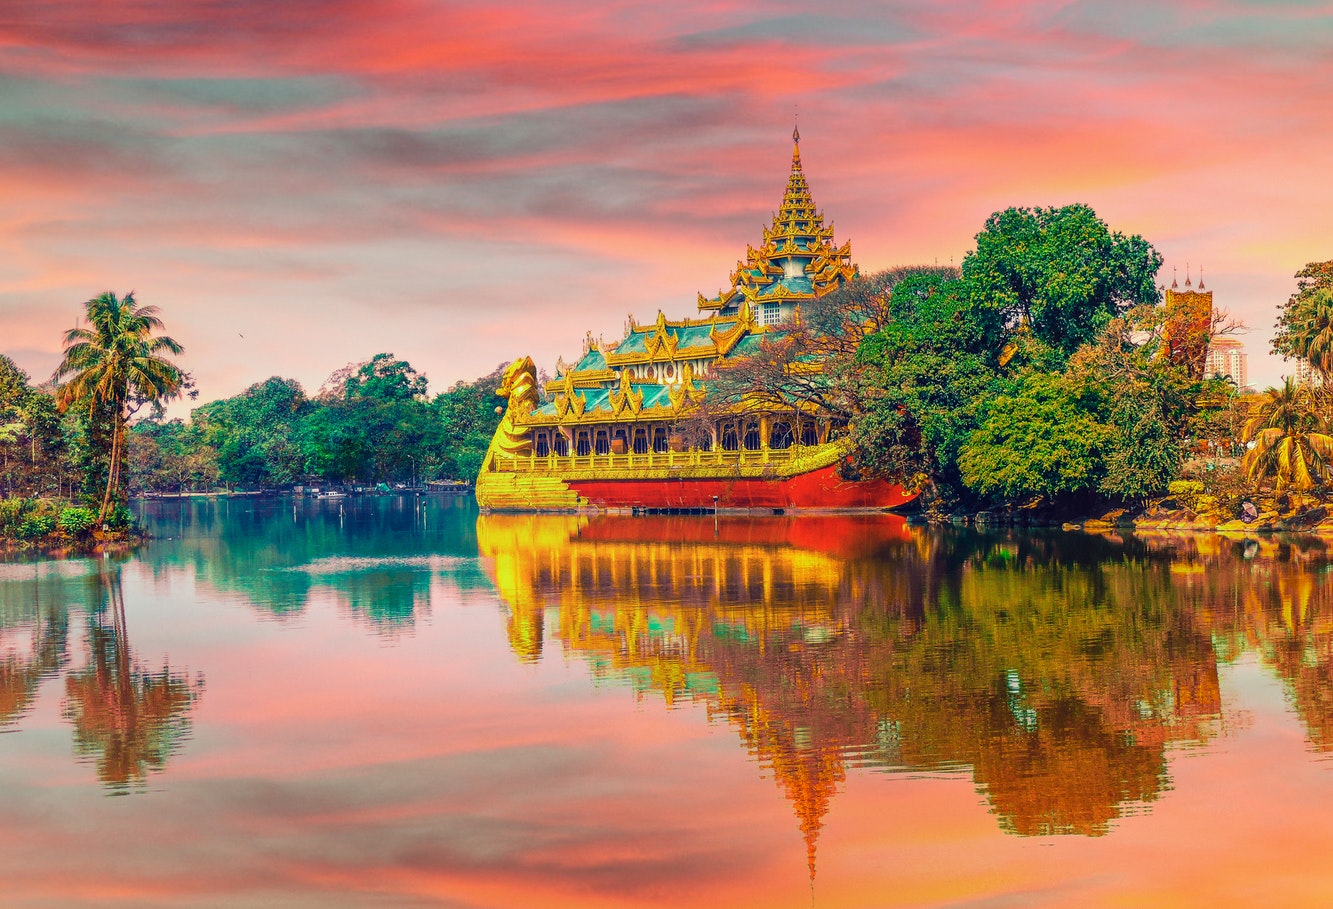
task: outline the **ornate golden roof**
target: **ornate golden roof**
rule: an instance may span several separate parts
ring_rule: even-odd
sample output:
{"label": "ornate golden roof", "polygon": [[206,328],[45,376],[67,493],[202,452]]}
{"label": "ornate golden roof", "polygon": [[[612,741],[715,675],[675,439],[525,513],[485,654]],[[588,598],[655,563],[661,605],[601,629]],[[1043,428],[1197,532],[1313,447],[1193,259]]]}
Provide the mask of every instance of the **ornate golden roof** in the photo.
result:
{"label": "ornate golden roof", "polygon": [[801,304],[838,287],[857,273],[850,260],[850,243],[834,245],[832,224],[826,225],[812,198],[800,161],[799,132],[795,131],[792,164],[782,202],[770,226],[764,228],[761,247],[748,247],[745,261],[739,262],[730,277],[731,287],[709,301],[699,296],[700,318],[668,319],[660,310],[655,321],[643,324],[629,315],[623,340],[607,343],[587,334],[580,358],[573,364],[558,360],[555,379],[545,383],[546,403],[513,417],[518,425],[649,421],[678,418],[702,398],[703,388],[716,361],[755,353],[760,337],[769,332],[786,330],[783,324],[761,324],[758,306],[763,303]]}
{"label": "ornate golden roof", "polygon": [[698,295],[699,310],[723,311],[746,302],[776,302],[812,299],[830,291],[855,275],[858,269],[851,262],[850,242],[835,246],[833,225],[825,226],[822,212],[816,208],[801,164],[798,130],[793,130],[794,145],[791,170],[780,208],[774,215],[771,226],[763,228],[761,248],[747,247],[746,258],[738,262],[730,277],[730,287],[709,298]]}

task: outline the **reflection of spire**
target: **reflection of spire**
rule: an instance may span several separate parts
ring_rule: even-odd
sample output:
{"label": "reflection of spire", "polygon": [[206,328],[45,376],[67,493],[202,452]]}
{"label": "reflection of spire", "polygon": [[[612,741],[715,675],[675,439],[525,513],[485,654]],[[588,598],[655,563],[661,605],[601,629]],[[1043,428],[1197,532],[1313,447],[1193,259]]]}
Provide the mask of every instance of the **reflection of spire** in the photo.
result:
{"label": "reflection of spire", "polygon": [[838,784],[845,779],[845,766],[838,748],[816,745],[805,750],[792,746],[774,745],[778,750],[769,756],[774,775],[782,786],[796,813],[806,848],[809,876],[812,883],[815,877],[817,840],[832,797],[836,793]]}

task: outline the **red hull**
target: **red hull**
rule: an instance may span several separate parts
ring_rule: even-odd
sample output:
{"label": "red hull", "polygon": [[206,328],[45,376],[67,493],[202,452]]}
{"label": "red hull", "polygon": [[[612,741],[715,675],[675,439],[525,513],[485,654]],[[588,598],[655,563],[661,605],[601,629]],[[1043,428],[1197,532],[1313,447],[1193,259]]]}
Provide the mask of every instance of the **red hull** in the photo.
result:
{"label": "red hull", "polygon": [[831,466],[790,478],[767,479],[749,478],[630,480],[566,480],[567,485],[594,505],[609,508],[687,509],[720,507],[725,508],[794,509],[889,508],[905,504],[916,497],[897,484],[884,480],[848,481],[838,478],[836,466]]}

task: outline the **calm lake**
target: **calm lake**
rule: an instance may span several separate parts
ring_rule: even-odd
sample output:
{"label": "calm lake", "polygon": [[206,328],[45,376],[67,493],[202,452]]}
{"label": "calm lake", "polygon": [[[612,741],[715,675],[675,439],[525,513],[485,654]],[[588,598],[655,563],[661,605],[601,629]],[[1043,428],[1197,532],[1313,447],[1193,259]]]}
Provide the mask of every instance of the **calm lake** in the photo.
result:
{"label": "calm lake", "polygon": [[140,509],[156,539],[129,557],[0,560],[0,878],[4,906],[931,907],[1326,905],[1333,888],[1333,558],[1318,541],[1132,537],[917,529],[896,518],[479,516],[469,500],[384,498],[307,501],[284,499],[150,503]]}

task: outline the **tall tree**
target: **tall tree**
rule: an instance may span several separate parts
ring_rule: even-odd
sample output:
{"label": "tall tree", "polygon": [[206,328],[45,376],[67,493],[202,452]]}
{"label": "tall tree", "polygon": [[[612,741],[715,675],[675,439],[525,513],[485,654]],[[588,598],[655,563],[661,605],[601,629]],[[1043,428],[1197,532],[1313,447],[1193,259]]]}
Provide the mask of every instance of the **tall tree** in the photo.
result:
{"label": "tall tree", "polygon": [[121,488],[121,470],[125,441],[125,428],[130,417],[145,404],[160,408],[164,402],[179,395],[188,380],[185,374],[163,354],[179,355],[184,349],[172,338],[154,333],[164,328],[156,307],[139,305],[131,292],[120,298],[108,290],[84,303],[88,327],[77,327],[65,332],[64,356],[52,379],[57,382],[66,379],[57,397],[61,408],[83,407],[94,417],[104,417],[110,424],[110,446],[107,481],[97,519],[103,523]]}
{"label": "tall tree", "polygon": [[1065,359],[1082,344],[1092,341],[1110,320],[1138,304],[1156,304],[1160,297],[1154,282],[1163,257],[1144,238],[1112,232],[1088,205],[1076,204],[1057,208],[1010,208],[992,215],[976,238],[977,248],[963,259],[962,279],[978,310],[990,313],[991,330],[1024,328]]}

